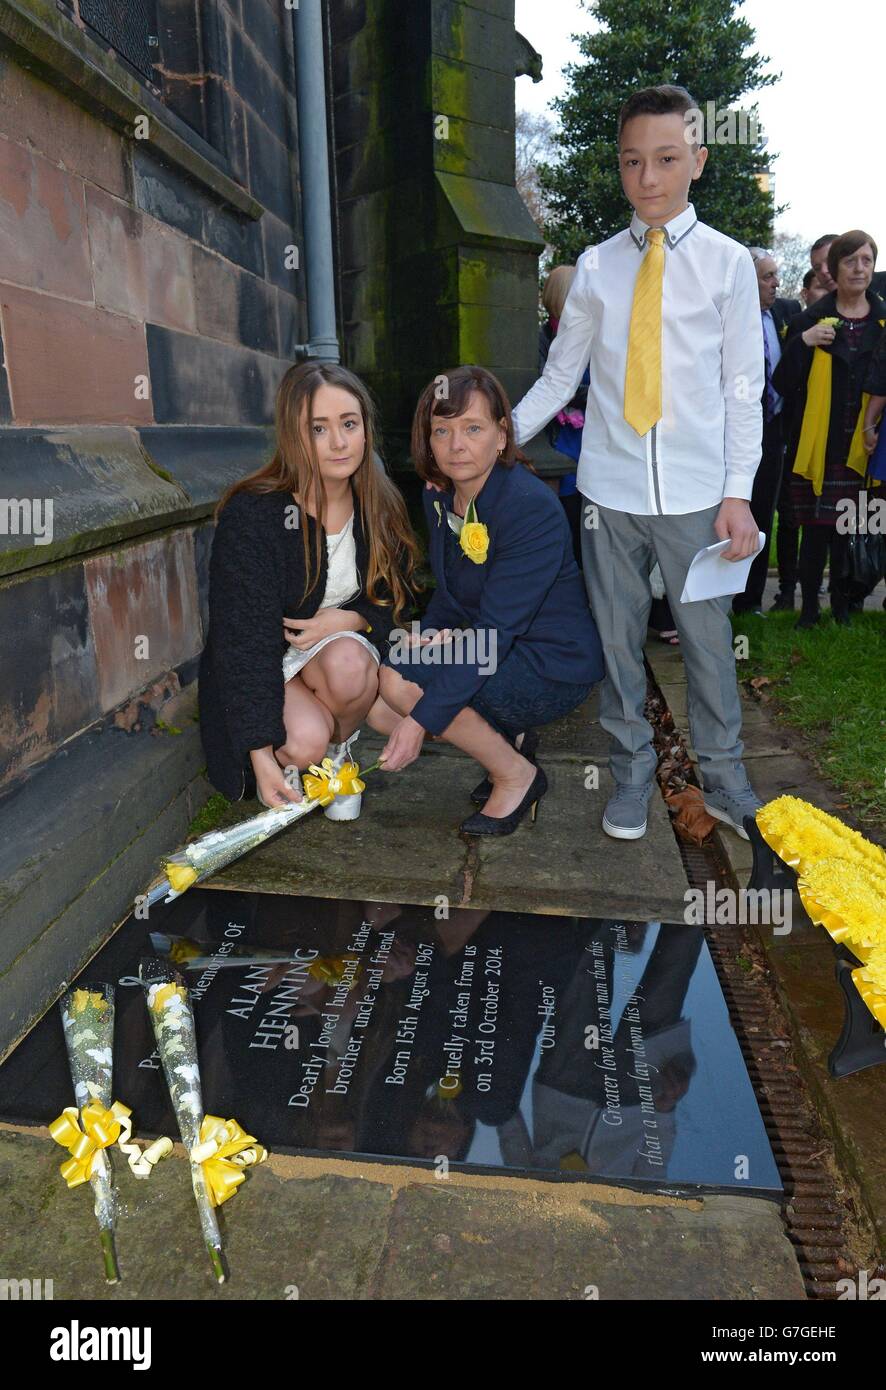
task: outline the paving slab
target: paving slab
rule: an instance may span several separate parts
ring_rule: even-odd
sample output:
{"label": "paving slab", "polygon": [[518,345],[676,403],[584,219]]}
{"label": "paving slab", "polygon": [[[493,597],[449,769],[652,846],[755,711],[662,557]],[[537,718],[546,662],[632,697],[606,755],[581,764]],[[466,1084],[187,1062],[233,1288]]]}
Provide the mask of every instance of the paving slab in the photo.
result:
{"label": "paving slab", "polygon": [[360,1300],[765,1299],[800,1300],[805,1297],[800,1272],[775,1202],[747,1197],[673,1198],[593,1184],[485,1177],[456,1173],[439,1182],[431,1171],[393,1165],[271,1155],[220,1212],[230,1282],[216,1286],[202,1245],[186,1161],[179,1145],[146,1182],[136,1180],[115,1160],[120,1202],[116,1243],[123,1282],[111,1288],[104,1283],[90,1193],[66,1188],[58,1173],[59,1152],[45,1130],[20,1131],[0,1129],[0,1218],[4,1278],[53,1279],[53,1297],[113,1302],[139,1300]]}
{"label": "paving slab", "polygon": [[521,1195],[478,1191],[439,1184],[436,1188],[412,1187],[401,1193],[394,1209],[388,1246],[373,1279],[372,1297],[379,1299],[560,1300],[805,1299],[801,1276],[775,1203],[743,1197],[707,1197],[703,1202],[649,1205],[644,1198],[630,1205],[578,1195],[574,1185],[564,1201],[530,1190]]}
{"label": "paving slab", "polygon": [[[472,809],[468,794],[481,775],[476,762],[433,744],[403,775],[370,774],[360,820],[347,823],[330,822],[316,812],[205,882],[205,887],[433,905],[442,894],[454,905],[501,910],[627,918],[631,920],[683,920],[686,879],[663,799],[654,797],[647,834],[639,841],[612,841],[601,829],[602,811],[612,786],[608,772],[590,756],[553,758],[545,767],[551,784],[534,825],[525,821],[513,836],[484,839],[461,836],[457,827]],[[223,824],[255,814],[256,802],[229,807]],[[361,749],[364,764],[374,750],[369,739]]]}
{"label": "paving slab", "polygon": [[536,825],[511,837],[479,841],[471,891],[471,903],[524,911],[616,917],[639,921],[653,920],[684,921],[688,884],[664,800],[657,791],[650,803],[647,833],[639,841],[613,840],[602,831],[600,818],[614,784],[607,770],[600,769],[599,787],[586,787],[585,763],[553,767],[553,789],[541,804]]}
{"label": "paving slab", "polygon": [[[467,759],[444,759],[431,754],[401,775],[373,773],[367,783],[362,816],[355,822],[332,822],[316,811],[205,882],[205,886],[249,891],[428,904],[441,894],[457,905],[466,895],[463,871],[467,848],[454,827],[472,810],[468,793],[477,780],[477,766]],[[247,818],[263,809],[256,801],[231,806],[224,823]]]}
{"label": "paving slab", "polygon": [[547,761],[562,755],[585,758],[590,761],[600,761],[605,765],[609,752],[609,736],[599,725],[599,697],[596,689],[591,696],[568,715],[539,730],[539,747],[538,758],[547,769]]}
{"label": "paving slab", "polygon": [[54,1299],[122,1300],[258,1300],[294,1298],[349,1300],[358,1297],[385,1242],[392,1189],[327,1173],[302,1182],[286,1181],[266,1163],[249,1174],[246,1185],[219,1211],[230,1278],[222,1287],[215,1283],[204,1248],[186,1160],[181,1152],[160,1163],[147,1181],[135,1179],[122,1162],[114,1162],[120,1204],[116,1243],[122,1282],[112,1287],[104,1282],[96,1224],[88,1188],[67,1189],[57,1170],[62,1151],[50,1138],[4,1130],[0,1135],[0,1219],[3,1277],[52,1279]]}
{"label": "paving slab", "polygon": [[[758,702],[742,697],[742,738],[747,749],[753,746],[754,756],[782,756],[795,752],[797,738],[770,718]],[[683,735],[692,761],[697,764],[697,758],[691,736],[687,710],[687,685],[683,682],[671,681],[668,671],[669,680],[665,683],[659,682],[659,687],[678,728]]]}

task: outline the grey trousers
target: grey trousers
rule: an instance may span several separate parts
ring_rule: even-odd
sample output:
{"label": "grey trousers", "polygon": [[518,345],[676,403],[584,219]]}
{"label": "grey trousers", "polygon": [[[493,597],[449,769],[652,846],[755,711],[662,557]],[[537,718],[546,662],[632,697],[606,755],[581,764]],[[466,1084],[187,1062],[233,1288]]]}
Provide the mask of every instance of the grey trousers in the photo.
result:
{"label": "grey trousers", "polygon": [[610,769],[616,782],[639,786],[653,779],[657,764],[650,725],[644,716],[646,681],[643,652],[651,600],[649,572],[657,558],[679,634],[687,681],[687,713],[704,788],[738,790],[748,785],[742,761],[741,713],[729,616],[731,597],[681,604],[680,598],[690,562],[699,549],[715,543],[714,523],[719,507],[680,515],[633,515],[585,502],[582,511],[582,551],[584,574],[592,610],[603,645],[606,673],[600,692],[600,723],[610,736]]}

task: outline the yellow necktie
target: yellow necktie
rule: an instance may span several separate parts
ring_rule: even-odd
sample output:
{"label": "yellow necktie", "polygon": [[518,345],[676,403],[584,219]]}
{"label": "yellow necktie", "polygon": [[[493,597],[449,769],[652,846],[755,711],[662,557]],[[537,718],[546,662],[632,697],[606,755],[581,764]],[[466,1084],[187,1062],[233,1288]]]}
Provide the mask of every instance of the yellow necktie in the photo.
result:
{"label": "yellow necktie", "polygon": [[646,232],[647,249],[642,260],[635,285],[631,316],[626,367],[624,402],[624,418],[639,435],[645,435],[662,416],[661,369],[662,296],[664,265],[664,230],[653,227]]}

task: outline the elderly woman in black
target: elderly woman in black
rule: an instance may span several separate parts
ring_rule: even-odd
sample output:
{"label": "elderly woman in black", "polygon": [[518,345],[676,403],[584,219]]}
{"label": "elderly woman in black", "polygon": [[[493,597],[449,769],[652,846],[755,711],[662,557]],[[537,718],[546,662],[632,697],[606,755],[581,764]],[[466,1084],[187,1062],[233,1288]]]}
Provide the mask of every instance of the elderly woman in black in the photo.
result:
{"label": "elderly woman in black", "polygon": [[867,470],[867,453],[864,446],[865,380],[886,319],[886,305],[870,288],[878,250],[872,236],[861,230],[852,230],[835,239],[828,252],[828,267],[837,287],[790,321],[784,352],[772,378],[775,388],[784,398],[788,414],[786,469],[792,470],[791,501],[796,523],[803,526],[799,565],[803,604],[798,627],[813,627],[819,620],[818,595],[829,547],[831,554],[831,610],[836,623],[849,622],[849,594],[839,578],[847,542],[847,527],[836,527],[842,513],[855,513]]}

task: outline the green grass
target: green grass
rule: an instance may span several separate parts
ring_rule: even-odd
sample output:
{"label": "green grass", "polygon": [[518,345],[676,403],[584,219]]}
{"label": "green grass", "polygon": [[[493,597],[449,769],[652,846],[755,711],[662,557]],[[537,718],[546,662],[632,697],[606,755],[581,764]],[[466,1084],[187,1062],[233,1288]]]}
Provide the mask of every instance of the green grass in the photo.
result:
{"label": "green grass", "polygon": [[816,629],[796,631],[797,613],[768,613],[764,618],[751,614],[733,618],[734,632],[748,635],[748,660],[738,662],[739,680],[765,675],[773,683],[763,689],[779,719],[802,732],[807,753],[820,772],[842,792],[857,820],[886,827],[886,614],[875,611],[854,615],[849,627],[839,627],[826,614]]}

